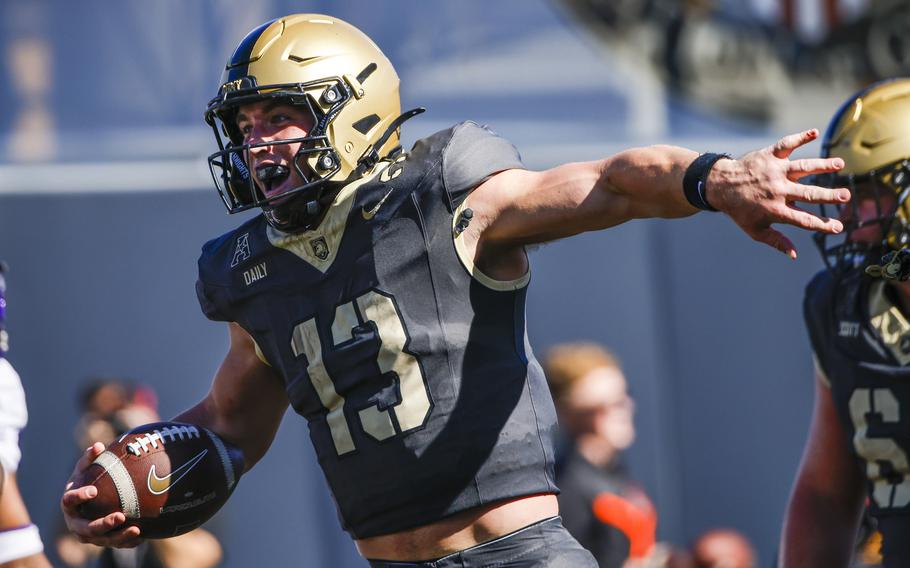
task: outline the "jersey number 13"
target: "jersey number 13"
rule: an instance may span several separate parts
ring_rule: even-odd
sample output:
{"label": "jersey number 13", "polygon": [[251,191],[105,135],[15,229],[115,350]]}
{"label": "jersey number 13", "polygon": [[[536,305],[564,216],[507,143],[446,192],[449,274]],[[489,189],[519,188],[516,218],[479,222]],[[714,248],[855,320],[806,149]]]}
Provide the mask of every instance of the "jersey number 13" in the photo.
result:
{"label": "jersey number 13", "polygon": [[[370,322],[374,325],[380,341],[377,362],[381,373],[394,373],[400,392],[400,402],[384,410],[377,404],[360,409],[357,414],[364,432],[376,440],[381,441],[422,426],[430,410],[430,402],[423,372],[414,355],[405,351],[408,339],[403,320],[392,298],[372,289],[353,301],[337,306],[331,328],[333,347],[352,340],[354,328]],[[290,345],[295,356],[306,356],[308,363],[307,372],[322,404],[328,410],[326,418],[336,452],[341,455],[354,451],[355,446],[344,411],[345,399],[337,391],[323,361],[323,350],[317,329],[316,318],[311,318],[294,327]]]}

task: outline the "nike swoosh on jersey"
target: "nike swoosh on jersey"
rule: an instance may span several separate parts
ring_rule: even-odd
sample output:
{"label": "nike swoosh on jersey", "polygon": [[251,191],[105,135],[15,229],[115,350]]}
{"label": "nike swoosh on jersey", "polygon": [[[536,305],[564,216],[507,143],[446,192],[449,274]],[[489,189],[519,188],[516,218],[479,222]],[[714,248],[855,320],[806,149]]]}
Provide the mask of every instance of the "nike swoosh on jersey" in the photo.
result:
{"label": "nike swoosh on jersey", "polygon": [[[149,472],[147,484],[151,493],[155,495],[159,495],[166,492],[199,463],[204,458],[208,451],[208,448],[201,452],[177,468],[171,471],[171,473],[163,477],[157,476],[155,464],[152,464]],[[176,474],[176,478],[171,480]]]}
{"label": "nike swoosh on jersey", "polygon": [[387,199],[391,194],[393,190],[390,189],[380,201],[372,208],[368,210],[366,208],[362,208],[362,216],[364,220],[371,220],[378,212],[380,208]]}

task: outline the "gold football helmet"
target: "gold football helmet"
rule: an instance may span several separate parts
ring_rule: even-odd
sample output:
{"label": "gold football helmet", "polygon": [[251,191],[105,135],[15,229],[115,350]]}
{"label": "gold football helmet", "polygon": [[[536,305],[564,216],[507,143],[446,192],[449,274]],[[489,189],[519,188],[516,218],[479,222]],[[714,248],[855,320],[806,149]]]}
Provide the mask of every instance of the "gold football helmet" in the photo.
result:
{"label": "gold football helmet", "polygon": [[[901,78],[877,83],[850,97],[835,114],[823,138],[822,157],[841,157],[846,165],[839,173],[819,177],[818,184],[829,187],[849,187],[853,196],[850,202],[840,208],[837,215],[844,221],[845,231],[841,236],[833,237],[819,233],[815,238],[828,267],[848,268],[865,264],[869,255],[899,250],[910,245],[910,204],[907,199],[910,188],[910,79]],[[830,214],[822,206],[823,215]]]}
{"label": "gold football helmet", "polygon": [[[249,33],[240,43],[226,65],[217,96],[210,101],[205,112],[205,120],[213,129],[219,149],[207,158],[216,187],[230,214],[261,206],[272,226],[286,231],[308,229],[318,221],[323,207],[320,198],[332,182],[350,181],[366,172],[380,159],[394,152],[400,146],[397,131],[401,123],[423,109],[400,115],[399,78],[391,63],[371,39],[350,24],[333,17],[315,14],[296,14],[266,22]],[[246,143],[235,122],[239,106],[275,97],[304,109],[312,114],[314,126],[306,137],[251,144]],[[249,148],[277,144],[300,144],[292,164],[304,184],[268,197],[259,189],[248,166]],[[276,175],[274,170],[263,175]],[[286,196],[298,195],[289,201]]]}

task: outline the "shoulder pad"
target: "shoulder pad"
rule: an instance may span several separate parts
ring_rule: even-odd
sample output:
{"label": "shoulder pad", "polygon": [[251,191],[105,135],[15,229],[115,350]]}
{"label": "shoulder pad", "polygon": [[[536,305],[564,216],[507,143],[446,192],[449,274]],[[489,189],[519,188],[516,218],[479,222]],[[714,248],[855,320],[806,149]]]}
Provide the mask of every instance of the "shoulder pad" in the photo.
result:
{"label": "shoulder pad", "polygon": [[207,242],[203,245],[201,254],[198,260],[199,279],[206,284],[228,286],[231,282],[230,269],[247,260],[252,254],[252,248],[251,241],[264,221],[260,214],[233,230]]}

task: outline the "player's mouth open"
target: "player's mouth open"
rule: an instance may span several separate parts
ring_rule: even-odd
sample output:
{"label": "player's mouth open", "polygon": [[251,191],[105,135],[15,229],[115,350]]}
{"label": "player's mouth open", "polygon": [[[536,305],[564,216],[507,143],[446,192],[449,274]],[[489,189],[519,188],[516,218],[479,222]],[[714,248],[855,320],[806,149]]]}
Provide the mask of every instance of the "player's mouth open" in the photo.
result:
{"label": "player's mouth open", "polygon": [[284,183],[288,178],[290,174],[289,168],[283,165],[277,164],[267,164],[256,167],[256,178],[259,181],[264,193],[268,197],[275,193]]}

